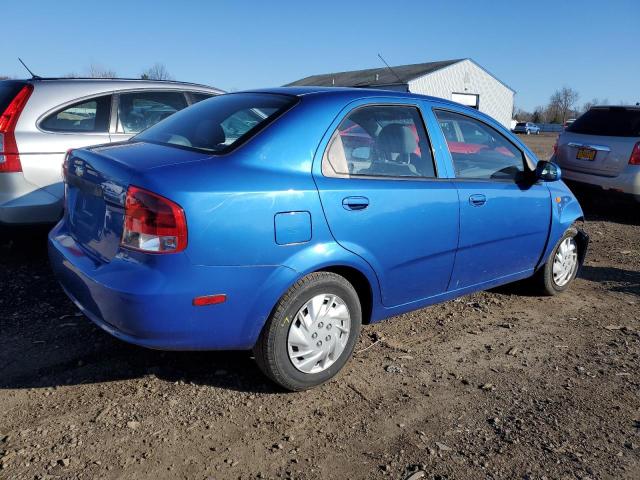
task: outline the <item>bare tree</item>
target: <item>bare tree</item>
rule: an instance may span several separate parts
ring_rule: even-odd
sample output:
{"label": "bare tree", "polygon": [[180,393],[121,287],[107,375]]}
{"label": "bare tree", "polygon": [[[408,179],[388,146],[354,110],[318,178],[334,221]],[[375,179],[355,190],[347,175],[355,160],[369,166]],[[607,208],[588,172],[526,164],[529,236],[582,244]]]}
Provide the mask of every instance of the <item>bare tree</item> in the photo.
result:
{"label": "bare tree", "polygon": [[600,104],[598,99],[596,98],[595,98],[590,101],[585,102],[582,107],[581,110],[582,114],[586,112],[594,106]]}
{"label": "bare tree", "polygon": [[91,78],[114,78],[118,76],[115,71],[111,69],[106,68],[96,64],[91,64],[88,70],[88,76]]}
{"label": "bare tree", "polygon": [[519,121],[524,122],[531,121],[532,114],[529,112],[521,108],[515,108],[513,118]]}
{"label": "bare tree", "polygon": [[140,76],[141,79],[154,80],[173,80],[173,78],[168,71],[164,64],[160,63],[155,63],[154,65],[143,72]]}
{"label": "bare tree", "polygon": [[551,97],[547,111],[554,122],[560,123],[564,124],[564,123],[572,112],[579,97],[578,92],[570,88],[565,86],[553,93]]}
{"label": "bare tree", "polygon": [[534,111],[531,117],[531,121],[534,123],[545,123],[545,111],[543,107],[541,106],[537,106],[534,110]]}

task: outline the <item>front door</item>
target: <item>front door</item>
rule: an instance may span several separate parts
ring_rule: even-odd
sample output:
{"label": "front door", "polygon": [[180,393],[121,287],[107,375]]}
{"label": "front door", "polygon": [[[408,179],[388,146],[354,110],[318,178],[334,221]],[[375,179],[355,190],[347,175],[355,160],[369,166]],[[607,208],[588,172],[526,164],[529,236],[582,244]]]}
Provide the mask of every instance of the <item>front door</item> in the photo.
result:
{"label": "front door", "polygon": [[460,196],[460,240],[449,290],[454,290],[533,271],[544,249],[549,231],[551,210],[550,193],[546,185],[532,181],[530,176],[525,173],[527,169],[523,152],[496,129],[479,119],[449,110],[434,110],[451,155],[456,177],[455,183]]}
{"label": "front door", "polygon": [[430,144],[419,109],[415,106],[399,104],[359,106],[346,115],[329,140],[322,159],[321,168],[315,167],[315,177],[324,211],[331,231],[336,241],[368,262],[376,272],[380,283],[384,306],[396,306],[436,295],[445,292],[451,275],[458,237],[458,196],[451,180],[438,179]]}

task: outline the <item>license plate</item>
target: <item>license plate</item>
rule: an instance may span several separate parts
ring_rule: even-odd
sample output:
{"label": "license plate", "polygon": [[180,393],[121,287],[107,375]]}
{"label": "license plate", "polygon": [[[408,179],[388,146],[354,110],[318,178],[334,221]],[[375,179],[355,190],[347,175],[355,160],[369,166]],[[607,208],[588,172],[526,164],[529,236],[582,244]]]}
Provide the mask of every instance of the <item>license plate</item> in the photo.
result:
{"label": "license plate", "polygon": [[597,151],[592,149],[586,148],[579,148],[577,152],[576,159],[581,160],[585,160],[592,161],[595,159]]}

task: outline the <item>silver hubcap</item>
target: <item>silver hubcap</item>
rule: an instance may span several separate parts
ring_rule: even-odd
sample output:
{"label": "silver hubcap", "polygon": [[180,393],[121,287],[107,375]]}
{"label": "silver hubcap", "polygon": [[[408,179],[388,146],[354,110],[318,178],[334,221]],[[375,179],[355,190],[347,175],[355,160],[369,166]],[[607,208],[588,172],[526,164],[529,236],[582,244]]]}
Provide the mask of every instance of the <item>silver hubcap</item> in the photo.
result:
{"label": "silver hubcap", "polygon": [[565,286],[572,278],[578,264],[577,247],[574,238],[566,238],[560,245],[557,250],[555,256],[552,270],[554,283],[558,286],[561,287]]}
{"label": "silver hubcap", "polygon": [[328,368],[340,357],[346,346],[350,332],[350,314],[344,301],[338,296],[331,294],[321,294],[313,297],[298,311],[290,326],[287,340],[289,358],[296,369],[304,373],[310,374],[322,372]]}

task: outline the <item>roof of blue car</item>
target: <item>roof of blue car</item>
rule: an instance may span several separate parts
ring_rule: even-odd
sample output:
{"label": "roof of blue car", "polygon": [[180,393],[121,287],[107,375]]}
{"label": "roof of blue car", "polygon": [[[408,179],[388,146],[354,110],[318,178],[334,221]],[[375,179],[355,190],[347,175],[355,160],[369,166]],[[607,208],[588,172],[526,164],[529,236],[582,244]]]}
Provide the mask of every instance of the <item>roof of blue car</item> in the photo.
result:
{"label": "roof of blue car", "polygon": [[284,94],[297,96],[314,95],[339,95],[347,97],[354,100],[360,98],[379,97],[420,98],[444,103],[455,104],[455,102],[437,97],[399,91],[374,88],[369,89],[365,88],[347,87],[314,87],[310,86],[300,87],[295,86],[291,87],[278,87],[250,90],[252,92],[261,93]]}

